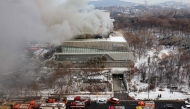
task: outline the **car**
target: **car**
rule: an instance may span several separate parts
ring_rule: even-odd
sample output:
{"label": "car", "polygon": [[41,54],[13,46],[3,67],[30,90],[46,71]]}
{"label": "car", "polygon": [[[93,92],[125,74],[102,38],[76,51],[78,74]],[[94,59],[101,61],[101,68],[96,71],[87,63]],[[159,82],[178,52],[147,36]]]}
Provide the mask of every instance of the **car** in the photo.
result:
{"label": "car", "polygon": [[166,104],[164,105],[159,109],[174,109],[173,104]]}
{"label": "car", "polygon": [[105,98],[106,99],[102,98],[101,99],[97,99],[96,102],[98,104],[106,104],[107,103],[107,99]]}
{"label": "car", "polygon": [[182,108],[180,109],[190,109],[190,105],[184,105],[180,107]]}
{"label": "car", "polygon": [[119,78],[119,80],[122,80],[123,79],[120,75]]}
{"label": "car", "polygon": [[186,101],[185,99],[185,104],[190,104],[190,99],[189,97]]}
{"label": "car", "polygon": [[109,102],[115,104],[119,104],[119,99],[114,97],[111,97],[109,100]]}
{"label": "car", "polygon": [[122,80],[121,83],[121,87],[124,87],[124,84]]}

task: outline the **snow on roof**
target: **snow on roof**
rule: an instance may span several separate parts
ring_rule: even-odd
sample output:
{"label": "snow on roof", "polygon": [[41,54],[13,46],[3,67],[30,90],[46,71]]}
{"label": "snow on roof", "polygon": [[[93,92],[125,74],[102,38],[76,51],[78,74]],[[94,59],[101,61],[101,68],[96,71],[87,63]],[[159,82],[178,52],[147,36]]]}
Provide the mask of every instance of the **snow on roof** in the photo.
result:
{"label": "snow on roof", "polygon": [[107,40],[107,41],[111,41],[122,42],[127,42],[123,36],[110,36]]}
{"label": "snow on roof", "polygon": [[38,55],[37,56],[41,55],[41,56],[48,52],[48,50],[46,49],[38,49],[40,50],[36,50],[34,53],[34,55]]}
{"label": "snow on roof", "polygon": [[120,42],[127,42],[123,35],[121,33],[117,32],[112,32],[114,33],[110,34],[108,38],[102,37],[104,38],[92,39],[85,39],[87,38],[83,39],[73,39],[66,42],[69,42],[76,41],[74,42],[79,41],[89,41],[87,42],[92,41],[107,41]]}
{"label": "snow on roof", "polygon": [[103,75],[97,75],[93,76],[88,76],[87,79],[98,79],[103,80],[107,80],[107,78]]}

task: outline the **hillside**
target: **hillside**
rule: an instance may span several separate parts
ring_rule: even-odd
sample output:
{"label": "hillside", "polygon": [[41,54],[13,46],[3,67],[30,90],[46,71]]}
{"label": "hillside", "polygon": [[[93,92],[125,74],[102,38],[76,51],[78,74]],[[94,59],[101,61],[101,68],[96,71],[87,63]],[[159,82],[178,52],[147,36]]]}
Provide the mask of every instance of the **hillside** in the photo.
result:
{"label": "hillside", "polygon": [[116,6],[121,5],[119,6],[124,5],[126,6],[131,5],[136,3],[122,1],[120,0],[100,0],[98,1],[91,1],[87,4],[92,4],[96,7],[105,7],[112,6]]}

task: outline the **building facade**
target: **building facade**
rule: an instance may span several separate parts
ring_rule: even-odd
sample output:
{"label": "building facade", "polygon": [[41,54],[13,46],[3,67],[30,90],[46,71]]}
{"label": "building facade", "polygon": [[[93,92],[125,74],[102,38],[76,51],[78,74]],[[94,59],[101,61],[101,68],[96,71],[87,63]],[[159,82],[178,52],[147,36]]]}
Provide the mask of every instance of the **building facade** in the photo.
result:
{"label": "building facade", "polygon": [[73,39],[69,41],[64,42],[62,47],[61,48],[61,52],[56,52],[55,56],[57,61],[62,62],[67,62],[69,61],[73,63],[76,67],[79,66],[90,64],[93,65],[101,66],[109,68],[110,67],[128,67],[133,65],[134,64],[134,60],[133,53],[130,49],[127,42],[123,36],[119,36],[114,33],[107,38],[101,37],[88,38],[84,38],[80,39],[80,38]]}

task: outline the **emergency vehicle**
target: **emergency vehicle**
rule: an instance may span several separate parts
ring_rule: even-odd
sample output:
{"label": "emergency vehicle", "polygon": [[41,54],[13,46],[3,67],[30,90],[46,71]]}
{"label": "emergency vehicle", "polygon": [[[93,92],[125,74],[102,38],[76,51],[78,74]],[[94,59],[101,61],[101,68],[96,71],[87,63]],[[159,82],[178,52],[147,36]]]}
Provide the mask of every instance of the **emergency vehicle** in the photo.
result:
{"label": "emergency vehicle", "polygon": [[29,103],[32,108],[33,109],[39,109],[40,105],[41,107],[42,101],[38,100],[33,100],[29,102]]}
{"label": "emergency vehicle", "polygon": [[108,109],[125,109],[125,106],[109,106]]}
{"label": "emergency vehicle", "polygon": [[91,98],[87,96],[76,96],[75,98],[74,96],[74,101],[78,101],[83,102],[86,104],[91,104]]}
{"label": "emergency vehicle", "polygon": [[46,99],[46,103],[51,103],[58,102],[62,102],[66,104],[67,104],[68,100],[67,101],[67,97],[60,97],[60,95],[56,95],[58,96],[50,96]]}
{"label": "emergency vehicle", "polygon": [[38,108],[41,109],[66,109],[66,107],[65,103],[53,102],[55,103],[48,103],[40,104],[42,105]]}
{"label": "emergency vehicle", "polygon": [[119,99],[114,97],[111,97],[109,100],[110,103],[119,104]]}
{"label": "emergency vehicle", "polygon": [[85,107],[85,102],[81,101],[73,101],[72,103],[71,101],[70,109],[84,109]]}
{"label": "emergency vehicle", "polygon": [[138,103],[136,109],[155,109],[155,105],[154,101],[143,101],[142,100],[138,101]]}
{"label": "emergency vehicle", "polygon": [[32,109],[31,105],[29,104],[15,104],[17,105],[13,106],[13,109]]}

